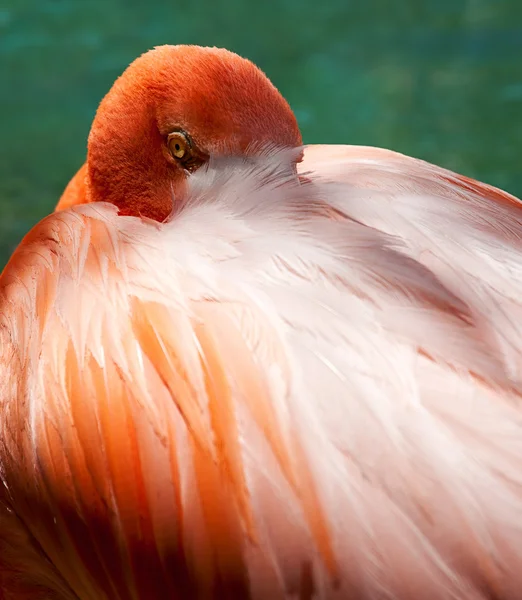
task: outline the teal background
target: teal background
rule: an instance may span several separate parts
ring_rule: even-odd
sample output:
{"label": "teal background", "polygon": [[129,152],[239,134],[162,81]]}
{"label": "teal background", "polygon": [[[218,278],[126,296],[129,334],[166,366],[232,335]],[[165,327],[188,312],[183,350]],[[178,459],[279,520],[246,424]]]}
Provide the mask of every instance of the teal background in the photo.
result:
{"label": "teal background", "polygon": [[2,143],[0,147],[0,266],[4,263],[20,239],[35,222],[52,210],[62,190],[85,157],[87,135],[97,104],[117,76],[139,54],[156,45],[167,43],[190,43],[225,46],[255,61],[282,91],[296,112],[306,143],[317,142],[381,145],[431,161],[522,195],[522,0],[225,0],[171,1],[147,0],[5,0],[0,6],[0,104]]}

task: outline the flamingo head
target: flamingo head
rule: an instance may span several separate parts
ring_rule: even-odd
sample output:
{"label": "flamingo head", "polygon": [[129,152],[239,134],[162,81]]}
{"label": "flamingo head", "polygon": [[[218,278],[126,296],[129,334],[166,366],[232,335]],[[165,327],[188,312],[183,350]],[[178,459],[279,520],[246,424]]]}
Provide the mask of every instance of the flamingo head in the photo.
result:
{"label": "flamingo head", "polygon": [[183,194],[187,177],[213,156],[234,155],[249,156],[265,146],[296,147],[302,144],[301,134],[295,117],[287,102],[261,70],[248,60],[224,49],[189,46],[162,46],[146,53],[133,62],[116,82],[100,104],[89,135],[86,171],[86,201],[106,201],[117,205],[121,214],[145,216],[162,222],[170,213],[176,198]]}

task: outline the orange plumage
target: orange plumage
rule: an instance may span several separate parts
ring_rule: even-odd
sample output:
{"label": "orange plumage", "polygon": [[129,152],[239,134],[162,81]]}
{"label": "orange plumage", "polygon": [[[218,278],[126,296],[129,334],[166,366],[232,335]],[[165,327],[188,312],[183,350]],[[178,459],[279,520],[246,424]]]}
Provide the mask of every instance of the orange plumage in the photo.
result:
{"label": "orange plumage", "polygon": [[521,410],[522,214],[519,200],[495,188],[387,150],[341,146],[304,146],[289,105],[256,66],[224,50],[162,46],[134,61],[101,103],[89,137],[87,161],[64,192],[56,211],[31,230],[13,256],[0,279],[0,480],[0,597],[8,599],[310,598],[516,600],[522,587],[522,417]]}

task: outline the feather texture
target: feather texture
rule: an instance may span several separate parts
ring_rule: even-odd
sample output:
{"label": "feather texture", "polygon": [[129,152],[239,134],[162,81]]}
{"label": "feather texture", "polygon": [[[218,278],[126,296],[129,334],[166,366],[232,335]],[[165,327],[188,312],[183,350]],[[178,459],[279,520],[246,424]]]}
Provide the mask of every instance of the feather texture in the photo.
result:
{"label": "feather texture", "polygon": [[[83,205],[49,216],[28,235],[1,276],[0,358],[7,374],[0,383],[0,447],[1,501],[0,562],[6,598],[23,596],[83,600],[157,598],[306,598],[516,600],[522,587],[522,440],[521,383],[522,213],[518,199],[411,158],[373,149],[306,147],[299,182],[289,167],[294,157],[277,151],[259,161],[222,160],[190,177],[188,199],[165,224],[118,215],[113,205]],[[33,564],[17,562],[24,547],[30,548]]]}

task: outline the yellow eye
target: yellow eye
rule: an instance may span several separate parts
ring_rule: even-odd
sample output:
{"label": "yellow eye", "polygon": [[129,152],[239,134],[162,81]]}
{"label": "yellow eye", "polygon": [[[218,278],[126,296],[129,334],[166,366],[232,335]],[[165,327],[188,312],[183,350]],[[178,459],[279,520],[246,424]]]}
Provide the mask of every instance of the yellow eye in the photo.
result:
{"label": "yellow eye", "polygon": [[168,134],[166,141],[167,148],[170,154],[184,170],[190,173],[194,172],[203,164],[208,161],[209,157],[208,153],[199,149],[191,138],[189,134],[179,129]]}
{"label": "yellow eye", "polygon": [[181,159],[185,157],[190,148],[190,144],[187,138],[184,133],[180,132],[174,132],[169,134],[167,142],[169,150],[172,156],[177,159]]}

